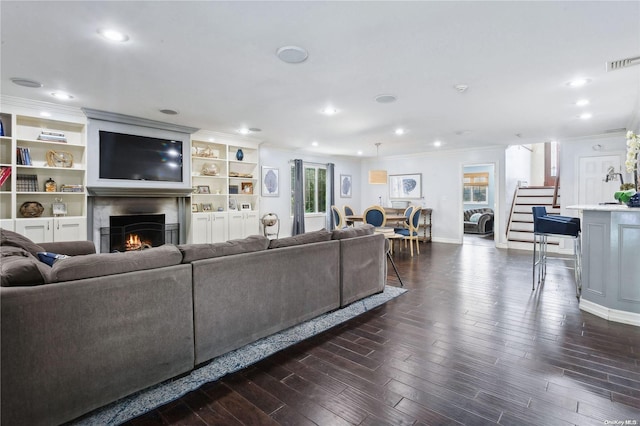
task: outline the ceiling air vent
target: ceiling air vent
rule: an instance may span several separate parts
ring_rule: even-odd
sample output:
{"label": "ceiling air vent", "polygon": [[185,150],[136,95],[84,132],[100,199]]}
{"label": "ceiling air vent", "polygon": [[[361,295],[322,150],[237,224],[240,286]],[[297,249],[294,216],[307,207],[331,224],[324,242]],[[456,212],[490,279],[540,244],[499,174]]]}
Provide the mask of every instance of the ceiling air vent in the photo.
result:
{"label": "ceiling air vent", "polygon": [[635,56],[637,57],[633,57],[616,60],[611,61],[607,62],[607,72],[614,71],[620,69],[629,67],[635,65],[640,65],[640,56]]}

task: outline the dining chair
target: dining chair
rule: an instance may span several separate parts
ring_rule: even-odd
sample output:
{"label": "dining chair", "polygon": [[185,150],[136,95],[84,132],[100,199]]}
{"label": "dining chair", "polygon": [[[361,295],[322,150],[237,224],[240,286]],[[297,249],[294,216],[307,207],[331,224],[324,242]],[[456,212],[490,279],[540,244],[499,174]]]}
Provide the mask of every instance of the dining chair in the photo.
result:
{"label": "dining chair", "polygon": [[333,205],[332,204],[331,209],[334,221],[334,225],[335,229],[342,229],[346,226],[344,216],[342,212],[337,206]]}
{"label": "dining chair", "polygon": [[386,212],[381,206],[375,205],[369,207],[364,211],[363,216],[363,220],[365,224],[370,224],[378,228],[386,226]]}
{"label": "dining chair", "polygon": [[418,234],[419,221],[421,213],[421,208],[412,208],[410,214],[409,219],[407,225],[409,226],[406,228],[395,228],[395,233],[401,235],[402,235],[404,241],[408,240],[410,248],[411,255],[413,258],[413,241],[415,241],[416,249],[418,255],[419,253],[419,243]]}
{"label": "dining chair", "polygon": [[353,210],[350,206],[346,205],[344,205],[343,208],[343,210],[345,218],[345,222],[347,226],[354,226],[354,221],[351,221],[347,219],[347,215],[348,216],[356,215],[355,214]]}

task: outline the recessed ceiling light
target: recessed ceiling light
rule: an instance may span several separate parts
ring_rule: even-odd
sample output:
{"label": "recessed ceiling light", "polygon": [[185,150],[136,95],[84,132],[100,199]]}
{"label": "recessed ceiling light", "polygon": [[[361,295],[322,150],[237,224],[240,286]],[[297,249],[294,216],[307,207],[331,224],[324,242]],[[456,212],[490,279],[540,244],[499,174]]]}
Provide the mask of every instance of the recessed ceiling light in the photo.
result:
{"label": "recessed ceiling light", "polygon": [[58,99],[63,100],[68,100],[73,99],[73,96],[69,94],[62,92],[52,92],[51,95]]}
{"label": "recessed ceiling light", "polygon": [[396,101],[397,99],[398,98],[394,95],[388,94],[380,94],[382,95],[377,95],[375,98],[376,102],[381,103],[391,103]]}
{"label": "recessed ceiling light", "polygon": [[40,116],[45,117],[50,117],[51,115],[51,113],[45,111],[41,111],[43,112],[40,112]]}
{"label": "recessed ceiling light", "polygon": [[579,116],[580,119],[585,120],[592,118],[592,114],[590,113],[584,113]]}
{"label": "recessed ceiling light", "polygon": [[304,48],[296,46],[284,46],[277,49],[276,54],[281,61],[288,63],[295,64],[304,62],[308,57],[308,52]]}
{"label": "recessed ceiling light", "polygon": [[338,113],[338,110],[332,107],[327,107],[322,110],[322,112],[323,114],[331,116],[332,115],[334,115]]}
{"label": "recessed ceiling light", "polygon": [[263,131],[259,128],[252,127],[252,128],[247,129],[251,132],[259,132]]}
{"label": "recessed ceiling light", "polygon": [[160,109],[159,111],[164,114],[169,115],[178,115],[178,111],[177,110],[169,109]]}
{"label": "recessed ceiling light", "polygon": [[29,79],[23,78],[11,78],[10,80],[15,84],[21,86],[31,88],[39,88],[43,86],[43,84],[37,81]]}
{"label": "recessed ceiling light", "polygon": [[436,141],[434,141],[433,145],[436,147],[440,147],[442,144],[442,142],[438,140]]}
{"label": "recessed ceiling light", "polygon": [[250,130],[247,128],[242,128],[238,130],[238,134],[239,133],[243,135],[246,135],[250,133]]}
{"label": "recessed ceiling light", "polygon": [[358,152],[357,150],[357,155],[359,155],[359,156],[363,155],[363,151],[359,150]]}
{"label": "recessed ceiling light", "polygon": [[571,81],[567,83],[568,86],[576,88],[577,87],[581,87],[587,84],[592,80],[584,78],[580,78]]}
{"label": "recessed ceiling light", "polygon": [[403,135],[405,133],[404,129],[400,128],[398,128],[395,130],[395,134],[398,135]]}
{"label": "recessed ceiling light", "polygon": [[576,102],[577,107],[578,106],[585,106],[590,104],[589,100],[587,99],[581,99]]}
{"label": "recessed ceiling light", "polygon": [[465,92],[468,88],[469,86],[465,84],[459,84],[454,86],[455,90],[456,90],[460,93],[461,93]]}
{"label": "recessed ceiling light", "polygon": [[312,146],[317,147],[319,145],[317,141],[313,141],[311,144]]}
{"label": "recessed ceiling light", "polygon": [[210,142],[214,142],[215,140],[215,138],[209,138],[208,141]]}
{"label": "recessed ceiling light", "polygon": [[121,42],[125,42],[129,40],[129,36],[117,30],[105,28],[106,29],[98,29],[98,33],[104,38],[110,41]]}

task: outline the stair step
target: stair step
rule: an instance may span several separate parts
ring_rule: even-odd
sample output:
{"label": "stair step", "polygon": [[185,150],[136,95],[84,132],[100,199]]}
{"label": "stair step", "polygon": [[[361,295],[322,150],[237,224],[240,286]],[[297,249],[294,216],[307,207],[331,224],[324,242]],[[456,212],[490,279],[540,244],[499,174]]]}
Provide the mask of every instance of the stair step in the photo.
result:
{"label": "stair step", "polygon": [[518,194],[521,195],[533,196],[538,195],[546,196],[549,195],[553,196],[554,191],[554,187],[522,187],[518,189]]}

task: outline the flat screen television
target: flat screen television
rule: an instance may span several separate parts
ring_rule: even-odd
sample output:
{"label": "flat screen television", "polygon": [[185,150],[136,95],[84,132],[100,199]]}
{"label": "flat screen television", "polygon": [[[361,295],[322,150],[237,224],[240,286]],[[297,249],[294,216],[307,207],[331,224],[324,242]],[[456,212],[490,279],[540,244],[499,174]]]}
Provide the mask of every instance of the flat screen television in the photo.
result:
{"label": "flat screen television", "polygon": [[99,130],[99,179],[115,179],[160,182],[183,182],[183,141],[140,136]]}

